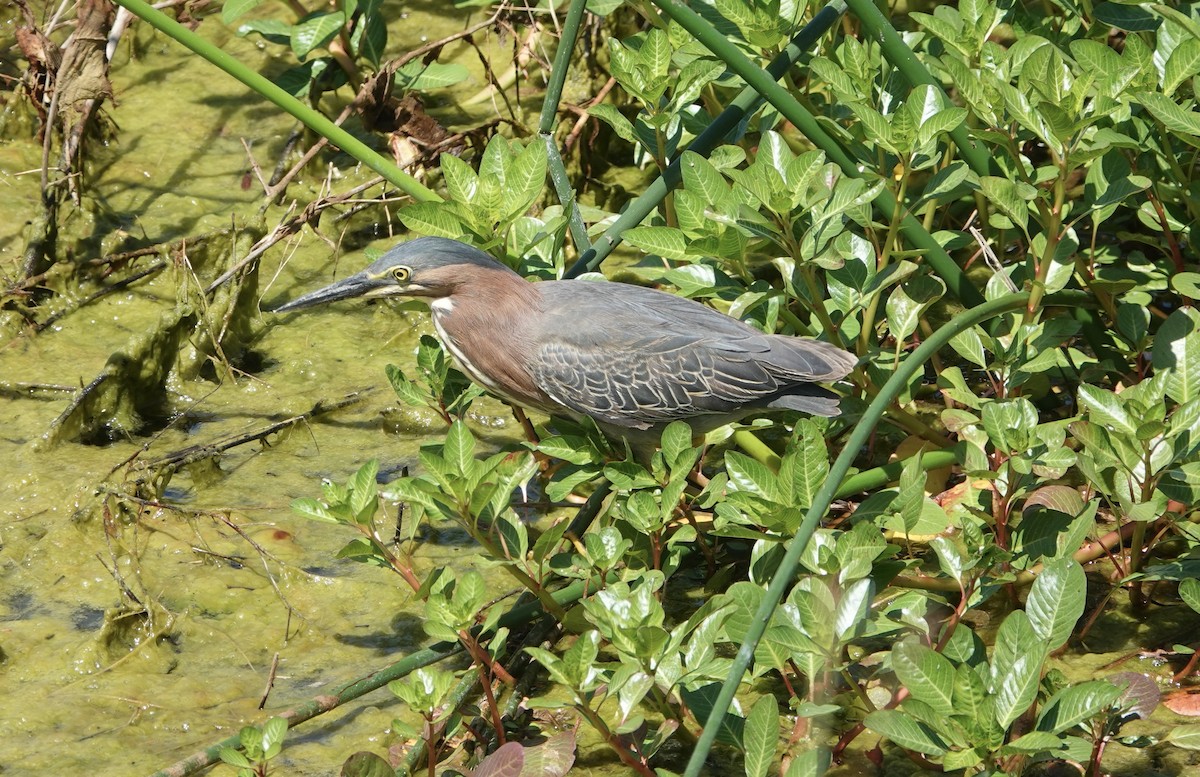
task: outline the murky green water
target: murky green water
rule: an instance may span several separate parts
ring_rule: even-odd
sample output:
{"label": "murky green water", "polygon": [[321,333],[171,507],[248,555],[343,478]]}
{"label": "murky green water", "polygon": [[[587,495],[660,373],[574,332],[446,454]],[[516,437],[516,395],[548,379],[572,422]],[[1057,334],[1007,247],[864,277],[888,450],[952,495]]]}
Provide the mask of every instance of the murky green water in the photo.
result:
{"label": "murky green water", "polygon": [[[293,515],[288,506],[297,496],[319,496],[321,478],[344,479],[371,456],[392,474],[413,461],[421,435],[440,430],[432,419],[399,409],[382,373],[387,362],[410,365],[417,335],[429,331],[427,317],[376,306],[348,306],[256,322],[264,368],[253,376],[173,383],[174,408],[186,421],[160,433],[99,447],[67,442],[51,447],[41,439],[70,401],[70,391],[19,392],[17,383],[77,387],[96,377],[109,356],[171,308],[185,268],[174,268],[74,312],[40,335],[10,331],[0,346],[0,456],[0,680],[0,773],[123,775],[149,773],[266,717],[258,708],[274,654],[279,654],[278,674],[266,710],[284,710],[384,666],[428,642],[407,589],[394,574],[333,558],[349,534]],[[294,122],[165,38],[141,28],[123,44],[112,74],[117,102],[108,111],[119,129],[111,147],[95,152],[95,176],[87,186],[100,228],[79,217],[67,228],[79,234],[116,225],[136,241],[167,241],[227,227],[233,217],[251,217],[261,201],[257,184],[244,190],[245,139],[265,168],[271,169]],[[329,774],[356,749],[386,750],[388,725],[399,711],[385,690],[291,734],[281,764],[292,774]],[[135,521],[115,513],[136,484],[138,465],[190,446],[215,443],[356,392],[371,392],[359,404],[221,454],[217,465],[176,473],[161,505],[145,505]],[[38,173],[40,150],[32,142],[0,143],[0,260],[5,275],[15,277],[25,243],[20,229],[38,208]],[[333,253],[308,230],[292,246],[275,248],[264,260],[260,289],[266,307],[334,277]],[[414,560],[421,575],[437,565],[471,566],[471,546],[449,529],[422,544]],[[200,31],[243,59],[271,70],[270,51],[230,35],[211,17]],[[510,434],[511,419],[502,406],[488,400],[476,432],[495,442]],[[447,34],[462,22],[409,12],[411,29],[427,36]],[[338,171],[337,189],[347,189],[367,174],[348,168]],[[121,247],[121,233],[101,234],[106,250]],[[353,253],[339,260],[342,271],[366,260]],[[394,53],[416,43],[392,40]]]}
{"label": "murky green water", "polygon": [[[348,305],[256,321],[254,349],[265,361],[256,374],[172,383],[173,405],[185,421],[159,433],[98,447],[43,439],[70,399],[72,389],[93,380],[111,355],[169,311],[188,270],[181,265],[72,313],[40,335],[10,329],[0,341],[0,694],[0,774],[126,775],[149,773],[281,711],[387,665],[428,642],[408,590],[394,574],[333,558],[350,536],[343,530],[292,515],[291,500],[318,494],[321,478],[344,479],[367,458],[377,457],[388,474],[412,462],[421,439],[442,429],[436,420],[398,407],[382,376],[388,362],[410,367],[417,335],[430,331],[427,317],[385,307]],[[218,230],[258,210],[259,190],[241,185],[248,170],[243,138],[264,166],[272,167],[293,122],[164,38],[142,28],[123,45],[113,77],[117,103],[108,110],[119,128],[110,148],[96,153],[88,205],[99,216],[77,216],[67,228],[115,251],[124,240],[160,242]],[[384,690],[293,731],[280,761],[279,774],[330,774],[355,750],[387,751],[389,723],[401,711]],[[352,406],[219,455],[217,466],[199,465],[175,473],[160,503],[145,504],[137,516],[119,512],[138,488],[139,466],[192,446],[215,444],[358,392],[366,397]],[[22,228],[38,207],[39,148],[30,142],[1,142],[0,147],[0,269],[14,277],[25,245]],[[264,259],[259,291],[266,307],[318,286],[366,259],[355,252],[336,260],[326,243],[306,231],[291,245],[274,249]],[[1112,659],[1140,642],[1137,625],[1115,615],[1097,625],[1087,647],[1103,655],[1065,661],[1077,680],[1108,672]],[[472,545],[450,527],[427,535],[414,556],[419,574],[443,564],[464,570],[476,564]],[[1188,755],[1180,751],[1133,751],[1112,747],[1106,766],[1121,774],[1188,773]],[[271,70],[276,50],[228,35],[214,18],[200,29],[237,56]],[[473,430],[490,445],[517,437],[504,406],[484,399]],[[437,19],[437,4],[407,4],[406,29],[431,38],[458,28],[462,21]],[[602,747],[589,742],[581,748],[579,773],[611,773],[614,758]],[[258,709],[276,653],[279,671],[264,712]],[[346,190],[367,174],[343,167],[336,188]],[[858,752],[837,773],[859,774],[870,768]],[[447,51],[448,56],[478,68],[473,51]],[[1162,724],[1134,723],[1125,733],[1161,732]],[[1133,658],[1111,671],[1150,669],[1143,659]],[[889,761],[889,774],[910,773],[912,765]],[[323,233],[336,239],[340,228],[323,221]],[[482,87],[479,79],[458,91],[467,96]],[[497,592],[514,588],[506,578],[496,579]],[[311,180],[295,185],[314,192],[321,183]],[[415,44],[392,39],[395,53]],[[1167,623],[1150,630],[1171,634]]]}

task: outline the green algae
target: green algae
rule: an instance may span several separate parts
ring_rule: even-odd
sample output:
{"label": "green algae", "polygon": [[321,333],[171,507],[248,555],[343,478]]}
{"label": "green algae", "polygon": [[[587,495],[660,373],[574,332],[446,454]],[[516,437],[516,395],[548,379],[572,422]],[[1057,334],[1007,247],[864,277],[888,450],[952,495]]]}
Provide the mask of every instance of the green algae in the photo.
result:
{"label": "green algae", "polygon": [[[80,250],[50,269],[41,284],[55,292],[37,318],[59,315],[39,333],[9,310],[0,323],[0,457],[0,694],[15,701],[0,712],[0,761],[6,774],[147,774],[241,728],[383,666],[427,643],[412,594],[393,574],[334,558],[349,538],[340,529],[299,519],[289,508],[294,498],[318,495],[322,478],[342,479],[372,456],[392,475],[414,462],[421,438],[441,433],[441,424],[401,407],[385,386],[384,366],[391,361],[411,370],[416,339],[431,330],[426,317],[375,306],[280,318],[256,312],[263,299],[275,303],[329,279],[336,268],[329,245],[311,236],[268,252],[260,272],[202,298],[202,289],[262,234],[260,225],[229,226],[256,213],[262,192],[241,186],[248,169],[243,137],[264,165],[280,152],[293,123],[159,36],[140,28],[123,43],[112,74],[117,104],[108,108],[120,131],[108,148],[95,150],[82,210],[69,213],[61,243]],[[386,750],[386,733],[399,705],[382,691],[352,710],[334,712],[328,733],[290,738],[282,761],[293,774],[328,773],[356,749]],[[22,261],[25,225],[40,208],[37,173],[17,175],[40,165],[40,147],[28,139],[0,142],[0,273],[14,278]],[[211,234],[211,245],[185,245],[187,263],[173,250],[133,262],[167,261],[163,269],[95,301],[79,264],[150,242],[167,242]],[[449,528],[431,532],[412,560],[420,575],[442,565],[475,566],[470,545]],[[351,394],[364,399],[240,445],[167,466],[176,454],[247,435]],[[254,42],[233,37],[211,18],[202,31],[242,57],[274,70],[270,51]],[[505,408],[489,400],[474,426],[481,437],[497,445],[516,436]],[[337,170],[339,188],[368,180],[368,173],[352,166]],[[279,654],[278,675],[264,712],[258,708],[274,655]],[[453,30],[456,20],[421,19],[423,30]],[[94,398],[74,403],[72,393],[98,381]],[[321,181],[297,181],[297,195],[319,192]],[[351,255],[342,267],[366,261]]]}

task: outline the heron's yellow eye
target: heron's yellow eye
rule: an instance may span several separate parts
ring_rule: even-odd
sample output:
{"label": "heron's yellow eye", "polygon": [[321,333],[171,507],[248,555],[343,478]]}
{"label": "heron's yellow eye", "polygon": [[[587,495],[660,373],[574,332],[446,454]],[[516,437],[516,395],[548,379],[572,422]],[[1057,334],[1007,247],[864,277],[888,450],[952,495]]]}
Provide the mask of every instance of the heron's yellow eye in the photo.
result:
{"label": "heron's yellow eye", "polygon": [[398,266],[390,270],[395,281],[399,283],[407,283],[411,276],[411,268],[404,266]]}

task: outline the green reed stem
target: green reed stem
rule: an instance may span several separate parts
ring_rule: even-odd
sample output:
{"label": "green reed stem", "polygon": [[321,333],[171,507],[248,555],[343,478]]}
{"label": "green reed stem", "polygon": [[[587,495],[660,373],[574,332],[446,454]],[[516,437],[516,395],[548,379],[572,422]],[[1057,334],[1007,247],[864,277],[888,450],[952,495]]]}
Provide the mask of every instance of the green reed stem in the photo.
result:
{"label": "green reed stem", "polygon": [[740,647],[687,766],[684,777],[698,777],[740,683],[753,659],[755,650],[778,604],[792,585],[800,558],[833,500],[855,459],[890,405],[900,394],[916,371],[957,334],[995,316],[1021,308],[1028,302],[1029,293],[1015,293],[987,302],[958,314],[926,340],[902,363],[873,400],[852,432],[790,543],[786,555],[779,565]]}
{"label": "green reed stem", "polygon": [[553,135],[563,88],[569,70],[571,58],[576,44],[587,0],[572,0],[562,30],[541,112],[538,133],[547,148],[549,174],[558,198],[566,212],[573,242],[580,253],[587,251],[591,246],[561,154]]}

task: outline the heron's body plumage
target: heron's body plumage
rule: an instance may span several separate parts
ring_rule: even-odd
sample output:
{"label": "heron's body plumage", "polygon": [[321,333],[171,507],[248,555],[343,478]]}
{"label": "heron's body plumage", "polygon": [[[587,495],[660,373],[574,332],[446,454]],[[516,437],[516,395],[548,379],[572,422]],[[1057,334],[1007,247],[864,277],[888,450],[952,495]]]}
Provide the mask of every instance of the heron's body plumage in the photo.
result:
{"label": "heron's body plumage", "polygon": [[471,246],[444,239],[424,238],[400,245],[359,274],[282,306],[283,311],[355,296],[414,296],[431,298],[431,313],[439,337],[470,378],[507,401],[553,414],[593,418],[609,436],[653,440],[670,421],[685,420],[699,433],[766,409],[789,409],[820,416],[838,415],[837,395],[818,385],[844,378],[854,366],[856,357],[832,345],[813,339],[767,334],[700,303],[657,290],[625,284],[573,280],[532,283]]}

